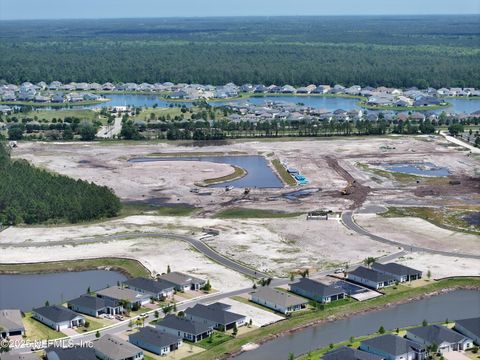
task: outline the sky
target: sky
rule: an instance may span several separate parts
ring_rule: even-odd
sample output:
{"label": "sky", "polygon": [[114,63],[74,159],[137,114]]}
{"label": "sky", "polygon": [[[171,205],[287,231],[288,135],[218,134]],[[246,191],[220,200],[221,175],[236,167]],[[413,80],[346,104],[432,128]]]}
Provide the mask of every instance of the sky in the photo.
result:
{"label": "sky", "polygon": [[156,17],[195,17],[218,16],[273,16],[296,15],[383,15],[466,14],[480,14],[480,0],[404,0],[400,1],[388,0],[173,0],[25,0],[0,0],[0,20],[27,19],[61,19],[84,18],[123,18]]}

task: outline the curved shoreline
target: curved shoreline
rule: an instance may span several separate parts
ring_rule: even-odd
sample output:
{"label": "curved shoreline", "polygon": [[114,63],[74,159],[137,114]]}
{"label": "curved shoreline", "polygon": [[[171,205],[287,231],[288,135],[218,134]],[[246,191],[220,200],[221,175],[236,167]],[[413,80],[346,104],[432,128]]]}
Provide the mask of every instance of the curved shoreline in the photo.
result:
{"label": "curved shoreline", "polygon": [[109,102],[112,100],[108,98],[105,98],[101,100],[83,101],[75,102],[71,102],[55,103],[49,102],[41,103],[35,102],[9,101],[0,101],[0,105],[19,106],[30,106],[36,108],[52,107],[53,108],[69,108],[77,106],[83,106],[96,105]]}
{"label": "curved shoreline", "polygon": [[[65,272],[79,272],[93,270],[103,270],[120,272],[128,278],[137,277],[139,273],[150,276],[152,275],[151,271],[146,268],[140,261],[131,258],[113,257],[100,257],[98,258],[94,258],[40,262],[14,263],[0,263],[0,275],[28,275],[45,274]],[[120,262],[127,262],[134,266],[139,268],[137,269],[129,269],[128,266],[122,266]],[[100,261],[112,264],[102,265],[96,264]],[[6,270],[3,268],[13,268],[10,270]],[[21,269],[22,267],[26,267],[26,269]],[[53,266],[47,268],[49,265]],[[18,267],[20,269],[14,269]]]}
{"label": "curved shoreline", "polygon": [[200,182],[194,184],[201,187],[208,187],[212,185],[215,185],[240,179],[246,176],[249,173],[244,168],[234,165],[229,165],[234,168],[234,172],[230,174],[220,177],[208,179],[207,179]]}
{"label": "curved shoreline", "polygon": [[[326,324],[356,316],[383,310],[392,307],[396,307],[405,304],[436,296],[459,290],[469,290],[480,291],[480,284],[471,286],[465,285],[458,285],[426,293],[421,295],[410,297],[406,299],[396,301],[391,303],[385,304],[379,307],[354,311],[350,313],[337,316],[334,315],[327,318],[313,321],[288,330],[283,331],[266,337],[255,343],[255,344],[260,346],[265,343],[275,339],[299,332],[311,327]],[[228,355],[219,359],[223,360],[233,358],[249,350],[246,350],[241,349]],[[299,356],[305,355],[304,353]]]}

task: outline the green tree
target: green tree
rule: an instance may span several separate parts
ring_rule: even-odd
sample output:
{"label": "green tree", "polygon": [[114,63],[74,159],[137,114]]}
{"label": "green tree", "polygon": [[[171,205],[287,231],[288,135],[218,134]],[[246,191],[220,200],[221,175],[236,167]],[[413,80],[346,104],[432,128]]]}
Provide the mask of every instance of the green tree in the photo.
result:
{"label": "green tree", "polygon": [[381,325],[378,331],[379,334],[384,334],[386,331],[384,327],[382,326]]}
{"label": "green tree", "polygon": [[82,141],[91,141],[95,139],[96,134],[96,130],[94,126],[90,124],[84,124],[84,125],[80,127],[80,132],[79,130],[80,136]]}

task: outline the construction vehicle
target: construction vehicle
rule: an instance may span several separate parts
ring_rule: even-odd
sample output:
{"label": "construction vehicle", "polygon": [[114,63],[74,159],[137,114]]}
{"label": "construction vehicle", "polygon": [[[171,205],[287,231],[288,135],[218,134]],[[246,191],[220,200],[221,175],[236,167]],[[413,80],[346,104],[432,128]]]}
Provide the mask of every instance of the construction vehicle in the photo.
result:
{"label": "construction vehicle", "polygon": [[244,195],[248,195],[250,192],[250,188],[245,188],[244,191]]}
{"label": "construction vehicle", "polygon": [[355,180],[351,181],[350,181],[345,188],[341,190],[341,194],[344,195],[350,195],[352,191],[353,187],[355,183]]}

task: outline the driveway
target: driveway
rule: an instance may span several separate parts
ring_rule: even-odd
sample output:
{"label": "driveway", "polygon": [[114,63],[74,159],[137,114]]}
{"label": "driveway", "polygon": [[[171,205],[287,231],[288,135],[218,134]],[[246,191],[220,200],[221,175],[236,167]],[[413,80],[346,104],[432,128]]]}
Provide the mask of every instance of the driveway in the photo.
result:
{"label": "driveway", "polygon": [[443,354],[444,358],[448,360],[470,360],[470,358],[469,358],[462,353],[455,351],[450,351],[452,352],[447,352]]}

